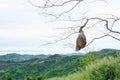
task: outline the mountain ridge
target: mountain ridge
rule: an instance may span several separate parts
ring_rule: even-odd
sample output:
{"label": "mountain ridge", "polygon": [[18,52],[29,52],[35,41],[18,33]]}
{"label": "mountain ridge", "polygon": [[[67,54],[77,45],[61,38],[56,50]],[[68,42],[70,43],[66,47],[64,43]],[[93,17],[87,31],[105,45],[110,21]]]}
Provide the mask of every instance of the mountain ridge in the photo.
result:
{"label": "mountain ridge", "polygon": [[[40,59],[45,58],[46,58],[50,56],[52,54],[40,54],[36,55],[30,54],[26,54],[12,53],[7,53],[9,54],[1,55],[0,56],[0,61],[18,61],[27,60],[35,58],[42,58]],[[92,51],[97,54],[103,53],[101,54],[103,54],[111,52],[120,52],[120,50],[116,49],[106,49],[108,48],[97,51]],[[59,54],[60,55],[68,56],[79,55],[85,55],[85,54],[78,52],[74,53],[73,53]],[[54,54],[53,53],[53,55],[54,55]]]}

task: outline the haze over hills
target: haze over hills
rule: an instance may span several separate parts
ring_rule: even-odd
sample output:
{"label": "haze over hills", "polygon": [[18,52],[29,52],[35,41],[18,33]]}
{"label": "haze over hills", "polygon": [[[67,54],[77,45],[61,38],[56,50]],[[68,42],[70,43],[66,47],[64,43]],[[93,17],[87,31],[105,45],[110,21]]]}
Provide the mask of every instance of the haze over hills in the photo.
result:
{"label": "haze over hills", "polygon": [[[35,55],[31,54],[26,54],[22,55],[24,54],[14,53],[7,53],[9,54],[1,55],[0,56],[0,60],[3,61],[15,61],[28,60],[34,58],[41,58],[41,59],[49,57],[51,54],[46,54],[48,55],[44,54]],[[94,51],[94,53],[99,54],[100,53],[105,54],[103,53],[116,52],[120,52],[120,50],[112,49],[103,49],[99,51]],[[62,55],[68,56],[79,55],[84,55],[84,53],[76,52],[78,53],[73,53],[59,54]],[[4,51],[7,52],[11,50],[9,50],[7,51]],[[1,51],[0,52],[5,52],[3,51]],[[19,52],[21,52],[20,50]],[[28,52],[27,50],[26,52]],[[31,52],[33,52],[32,50]],[[29,53],[30,53],[30,52],[29,51]]]}
{"label": "haze over hills", "polygon": [[103,53],[116,52],[120,52],[120,50],[116,49],[103,49],[99,51],[95,51],[95,53]]}
{"label": "haze over hills", "polygon": [[45,58],[46,58],[50,55],[39,54],[41,55],[23,55],[15,53],[8,53],[10,54],[2,55],[0,56],[0,60],[5,61],[17,61],[26,60],[34,58],[42,58],[40,59]]}

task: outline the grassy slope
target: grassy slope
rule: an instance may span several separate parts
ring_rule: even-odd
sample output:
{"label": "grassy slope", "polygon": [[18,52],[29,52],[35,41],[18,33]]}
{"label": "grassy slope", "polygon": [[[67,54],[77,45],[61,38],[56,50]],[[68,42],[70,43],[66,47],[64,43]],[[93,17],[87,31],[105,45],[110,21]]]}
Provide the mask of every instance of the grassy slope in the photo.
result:
{"label": "grassy slope", "polygon": [[117,58],[109,57],[110,58],[106,57],[102,59],[98,60],[97,60],[94,62],[88,65],[87,65],[85,69],[81,70],[81,73],[79,70],[77,73],[71,74],[67,76],[63,77],[57,77],[49,79],[47,80],[105,80],[106,75],[110,75],[111,72],[112,74],[112,70],[115,74],[115,80],[120,80],[120,54]]}

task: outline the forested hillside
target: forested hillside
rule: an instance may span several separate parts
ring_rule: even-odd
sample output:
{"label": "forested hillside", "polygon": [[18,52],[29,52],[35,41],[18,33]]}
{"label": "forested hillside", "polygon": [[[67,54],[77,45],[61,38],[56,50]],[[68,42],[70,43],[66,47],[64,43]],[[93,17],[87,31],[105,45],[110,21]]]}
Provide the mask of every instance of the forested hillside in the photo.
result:
{"label": "forested hillside", "polygon": [[[120,52],[119,55],[115,56],[117,57],[109,56],[104,56],[106,57],[99,59],[95,59],[97,60],[90,62],[92,63],[88,63],[82,67],[82,69],[75,73],[71,74],[70,74],[67,76],[60,77],[56,77],[48,79],[46,80],[120,80]],[[90,60],[92,60],[91,58]]]}
{"label": "forested hillside", "polygon": [[42,75],[43,75],[49,78],[52,77],[59,76],[63,76],[73,72],[77,71],[78,67],[80,66],[79,61],[79,57],[81,56],[65,56],[59,55],[55,54],[57,55],[52,55],[47,58],[41,59],[35,58],[28,60],[18,62],[8,61],[1,61],[0,64],[0,78],[11,77],[12,79],[19,80],[23,80],[25,76],[33,76],[31,77],[35,79],[37,76]]}
{"label": "forested hillside", "polygon": [[19,61],[26,60],[34,58],[46,58],[50,55],[43,55],[45,54],[37,55],[22,55],[15,53],[11,53],[4,55],[0,55],[0,61]]}
{"label": "forested hillside", "polygon": [[[5,80],[41,80],[48,79],[52,80],[105,80],[105,75],[108,76],[114,73],[115,77],[119,78],[118,80],[120,79],[120,74],[119,69],[120,65],[120,51],[118,50],[105,49],[100,51],[87,53],[86,55],[61,55],[57,54],[48,56],[50,57],[42,58],[33,58],[28,60],[18,61],[0,61],[0,79]],[[97,76],[98,78],[98,79],[95,79]],[[100,79],[99,79],[99,77],[102,78]],[[59,76],[61,78],[58,78]],[[104,72],[105,74],[103,74]],[[100,74],[101,76],[99,76]],[[57,78],[55,78],[56,76]],[[106,70],[106,73],[105,72]],[[89,78],[91,79],[88,79]]]}

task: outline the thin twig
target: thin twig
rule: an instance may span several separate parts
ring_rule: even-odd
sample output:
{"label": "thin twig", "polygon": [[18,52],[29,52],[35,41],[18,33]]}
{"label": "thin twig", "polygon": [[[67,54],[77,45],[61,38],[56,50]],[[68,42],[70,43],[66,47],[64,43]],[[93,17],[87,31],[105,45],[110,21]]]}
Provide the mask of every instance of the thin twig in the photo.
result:
{"label": "thin twig", "polygon": [[65,14],[73,10],[80,2],[80,1],[76,3],[73,7],[68,10],[63,12],[58,15],[60,17],[64,14]]}
{"label": "thin twig", "polygon": [[105,35],[95,38],[92,39],[86,46],[90,45],[91,43],[97,39],[99,39],[109,36],[116,40],[120,41],[120,39],[113,36],[109,34],[105,34]]}
{"label": "thin twig", "polygon": [[106,34],[116,40],[120,41],[120,38],[115,37],[109,34]]}
{"label": "thin twig", "polygon": [[[107,19],[97,18],[99,17],[95,17],[93,18],[88,19],[90,20],[94,20],[95,19],[100,20],[106,23],[105,25],[107,30],[109,30],[111,32],[115,33],[120,34],[120,32],[119,31],[115,31],[111,29],[110,29],[108,24],[109,24]],[[114,19],[117,21],[120,19],[118,18],[119,19]]]}
{"label": "thin twig", "polygon": [[95,38],[92,39],[86,46],[90,45],[91,43],[97,39],[100,39],[105,37],[109,35],[106,34],[105,35]]}
{"label": "thin twig", "polygon": [[74,34],[78,33],[76,32],[72,32],[74,33],[71,33],[65,37],[58,40],[54,40],[54,42],[50,42],[43,44],[43,46],[51,44],[55,44],[59,42],[67,39]]}

